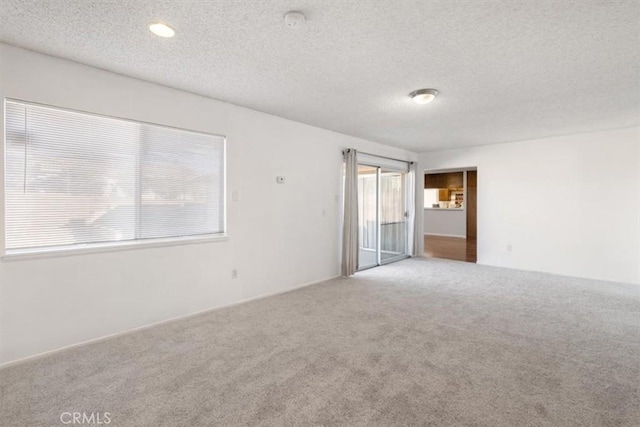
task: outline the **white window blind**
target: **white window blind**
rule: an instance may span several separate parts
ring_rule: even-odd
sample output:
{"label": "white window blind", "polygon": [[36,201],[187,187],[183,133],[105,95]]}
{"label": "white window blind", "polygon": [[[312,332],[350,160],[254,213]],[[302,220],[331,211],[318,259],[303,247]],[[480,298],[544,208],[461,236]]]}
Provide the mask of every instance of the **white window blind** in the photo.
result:
{"label": "white window blind", "polygon": [[408,172],[410,163],[409,161],[395,160],[390,158],[377,156],[376,155],[358,152],[358,163],[366,165],[374,166],[378,166],[385,169],[391,170],[395,170],[399,171]]}
{"label": "white window blind", "polygon": [[225,233],[224,178],[225,141],[224,137],[7,100],[5,104],[6,161],[5,192],[5,244],[7,253],[44,250],[54,247],[73,247],[160,238],[218,235]]}

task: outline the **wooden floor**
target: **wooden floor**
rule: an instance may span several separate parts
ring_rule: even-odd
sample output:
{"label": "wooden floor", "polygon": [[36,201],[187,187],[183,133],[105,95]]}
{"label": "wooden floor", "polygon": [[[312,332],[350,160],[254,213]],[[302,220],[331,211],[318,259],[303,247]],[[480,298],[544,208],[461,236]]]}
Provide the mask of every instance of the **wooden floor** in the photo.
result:
{"label": "wooden floor", "polygon": [[468,239],[460,238],[425,235],[424,239],[425,257],[441,258],[475,263],[477,260],[477,247],[475,239]]}

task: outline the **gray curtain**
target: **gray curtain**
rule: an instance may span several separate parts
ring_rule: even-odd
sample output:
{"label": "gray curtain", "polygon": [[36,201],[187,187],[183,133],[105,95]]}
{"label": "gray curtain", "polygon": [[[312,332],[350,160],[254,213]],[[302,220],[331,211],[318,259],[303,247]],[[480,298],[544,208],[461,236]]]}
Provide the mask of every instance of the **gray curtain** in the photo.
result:
{"label": "gray curtain", "polygon": [[357,271],[358,265],[358,166],[356,149],[349,149],[344,153],[345,163],[344,196],[344,214],[343,225],[342,248],[342,275],[346,277],[352,275]]}
{"label": "gray curtain", "polygon": [[420,240],[419,231],[417,225],[417,221],[418,217],[417,212],[417,193],[416,189],[419,188],[417,181],[417,162],[412,162],[409,168],[409,172],[407,175],[407,194],[409,195],[408,206],[408,237],[409,241],[408,244],[409,256],[420,256]]}

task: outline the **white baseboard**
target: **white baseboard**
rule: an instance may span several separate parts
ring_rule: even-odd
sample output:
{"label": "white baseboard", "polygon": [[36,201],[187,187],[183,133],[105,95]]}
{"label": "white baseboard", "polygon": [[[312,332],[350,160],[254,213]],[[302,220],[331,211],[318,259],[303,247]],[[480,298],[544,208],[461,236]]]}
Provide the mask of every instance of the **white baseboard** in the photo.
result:
{"label": "white baseboard", "polygon": [[433,233],[431,233],[425,232],[424,235],[444,237],[451,237],[462,238],[466,239],[466,235],[447,234]]}
{"label": "white baseboard", "polygon": [[0,364],[0,369],[6,367],[53,354],[96,342],[129,334],[157,326],[185,319],[214,311],[231,307],[250,302],[295,291],[302,288],[333,280],[342,276],[339,275],[328,278],[305,283],[283,290],[248,298],[228,304],[178,316],[144,325],[123,331],[83,341],[73,344],[50,350],[13,360],[8,361]]}

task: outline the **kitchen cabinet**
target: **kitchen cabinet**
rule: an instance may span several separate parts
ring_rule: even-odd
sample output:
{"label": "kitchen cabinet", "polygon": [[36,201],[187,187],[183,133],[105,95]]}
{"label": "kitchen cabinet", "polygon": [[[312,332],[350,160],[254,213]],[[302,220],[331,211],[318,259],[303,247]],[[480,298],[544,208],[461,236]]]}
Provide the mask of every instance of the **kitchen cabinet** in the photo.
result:
{"label": "kitchen cabinet", "polygon": [[446,173],[425,174],[425,183],[424,188],[435,189],[458,189],[463,188],[463,172],[452,172]]}

